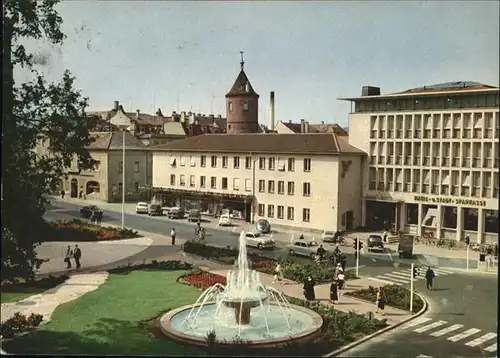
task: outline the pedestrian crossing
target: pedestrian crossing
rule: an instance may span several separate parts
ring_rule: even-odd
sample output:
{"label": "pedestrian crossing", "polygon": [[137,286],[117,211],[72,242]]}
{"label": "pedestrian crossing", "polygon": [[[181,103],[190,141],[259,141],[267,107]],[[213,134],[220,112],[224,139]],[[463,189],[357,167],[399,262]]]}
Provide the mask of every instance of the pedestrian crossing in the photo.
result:
{"label": "pedestrian crossing", "polygon": [[489,333],[482,332],[482,329],[474,328],[467,329],[461,324],[451,324],[446,321],[440,320],[435,321],[431,318],[427,317],[419,317],[405,324],[400,328],[407,330],[411,330],[416,333],[424,334],[428,334],[433,337],[442,337],[451,342],[464,344],[465,346],[472,347],[477,347],[487,352],[493,353],[497,351],[497,342],[496,344],[497,333],[487,332]]}
{"label": "pedestrian crossing", "polygon": [[[387,283],[388,284],[395,284],[397,285],[410,284],[411,280],[412,273],[411,268],[403,269],[386,273],[372,277],[370,279]],[[442,276],[453,274],[454,272],[450,270],[433,268],[436,278]],[[414,281],[425,279],[425,273],[428,268],[417,268],[417,275],[414,280]]]}

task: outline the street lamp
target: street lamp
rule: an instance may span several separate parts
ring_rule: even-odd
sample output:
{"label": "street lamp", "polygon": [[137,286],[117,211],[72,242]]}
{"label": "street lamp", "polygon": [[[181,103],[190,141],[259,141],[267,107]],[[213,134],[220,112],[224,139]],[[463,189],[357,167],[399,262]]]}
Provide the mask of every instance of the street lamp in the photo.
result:
{"label": "street lamp", "polygon": [[125,229],[125,185],[125,148],[126,132],[129,126],[127,125],[122,125],[118,127],[122,130],[122,195],[121,216],[121,225],[122,229]]}
{"label": "street lamp", "polygon": [[255,213],[256,209],[255,206],[256,202],[255,195],[256,188],[255,179],[255,163],[256,163],[258,159],[253,157],[253,153],[251,151],[250,153],[250,157],[252,161],[252,212],[251,223],[254,224],[255,220]]}

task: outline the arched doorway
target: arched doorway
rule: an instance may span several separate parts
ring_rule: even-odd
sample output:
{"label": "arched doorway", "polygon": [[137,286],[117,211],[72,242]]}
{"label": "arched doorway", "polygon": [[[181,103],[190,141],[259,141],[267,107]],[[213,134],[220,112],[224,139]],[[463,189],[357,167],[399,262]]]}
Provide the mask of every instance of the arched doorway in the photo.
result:
{"label": "arched doorway", "polygon": [[71,185],[70,195],[72,198],[76,198],[78,195],[78,183],[77,179],[72,179],[71,182],[70,187]]}
{"label": "arched doorway", "polygon": [[86,194],[89,195],[89,194],[96,193],[96,194],[100,192],[100,186],[98,182],[94,181],[88,181],[86,185]]}

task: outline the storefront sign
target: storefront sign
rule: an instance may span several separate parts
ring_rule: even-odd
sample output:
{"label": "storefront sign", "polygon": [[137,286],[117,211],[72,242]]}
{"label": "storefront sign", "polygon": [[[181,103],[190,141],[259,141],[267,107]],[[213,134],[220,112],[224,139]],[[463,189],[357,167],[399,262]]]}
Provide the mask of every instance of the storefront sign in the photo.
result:
{"label": "storefront sign", "polygon": [[471,199],[461,198],[437,197],[418,196],[414,196],[414,201],[426,203],[444,204],[464,206],[477,206],[486,207],[486,201],[482,200]]}

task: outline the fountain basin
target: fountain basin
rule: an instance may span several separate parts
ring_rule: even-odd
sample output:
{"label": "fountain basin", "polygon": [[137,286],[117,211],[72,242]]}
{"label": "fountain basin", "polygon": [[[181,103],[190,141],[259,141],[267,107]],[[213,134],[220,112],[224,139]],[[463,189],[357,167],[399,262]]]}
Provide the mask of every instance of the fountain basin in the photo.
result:
{"label": "fountain basin", "polygon": [[267,297],[263,298],[265,299],[259,300],[250,300],[241,298],[239,299],[236,298],[228,300],[224,298],[222,302],[227,307],[234,309],[234,313],[236,322],[240,324],[247,325],[250,323],[251,309],[261,306],[261,303],[266,301]]}
{"label": "fountain basin", "polygon": [[[290,313],[289,318],[291,330],[288,330],[287,325],[283,318],[282,308],[272,302],[269,306],[252,307],[248,324],[237,323],[233,308],[229,307],[220,308],[227,311],[221,313],[219,321],[213,321],[217,305],[214,301],[203,305],[187,305],[168,312],[160,319],[160,328],[166,336],[180,343],[203,347],[207,346],[206,336],[209,331],[214,330],[219,344],[226,345],[233,345],[237,335],[251,348],[267,348],[284,346],[292,341],[297,342],[308,340],[314,336],[321,328],[323,320],[319,314],[306,308],[290,304]],[[190,328],[186,320],[193,306],[197,308],[202,307],[197,317],[197,324]],[[267,332],[264,316],[264,309],[268,309],[266,316],[269,327],[269,336]]]}

